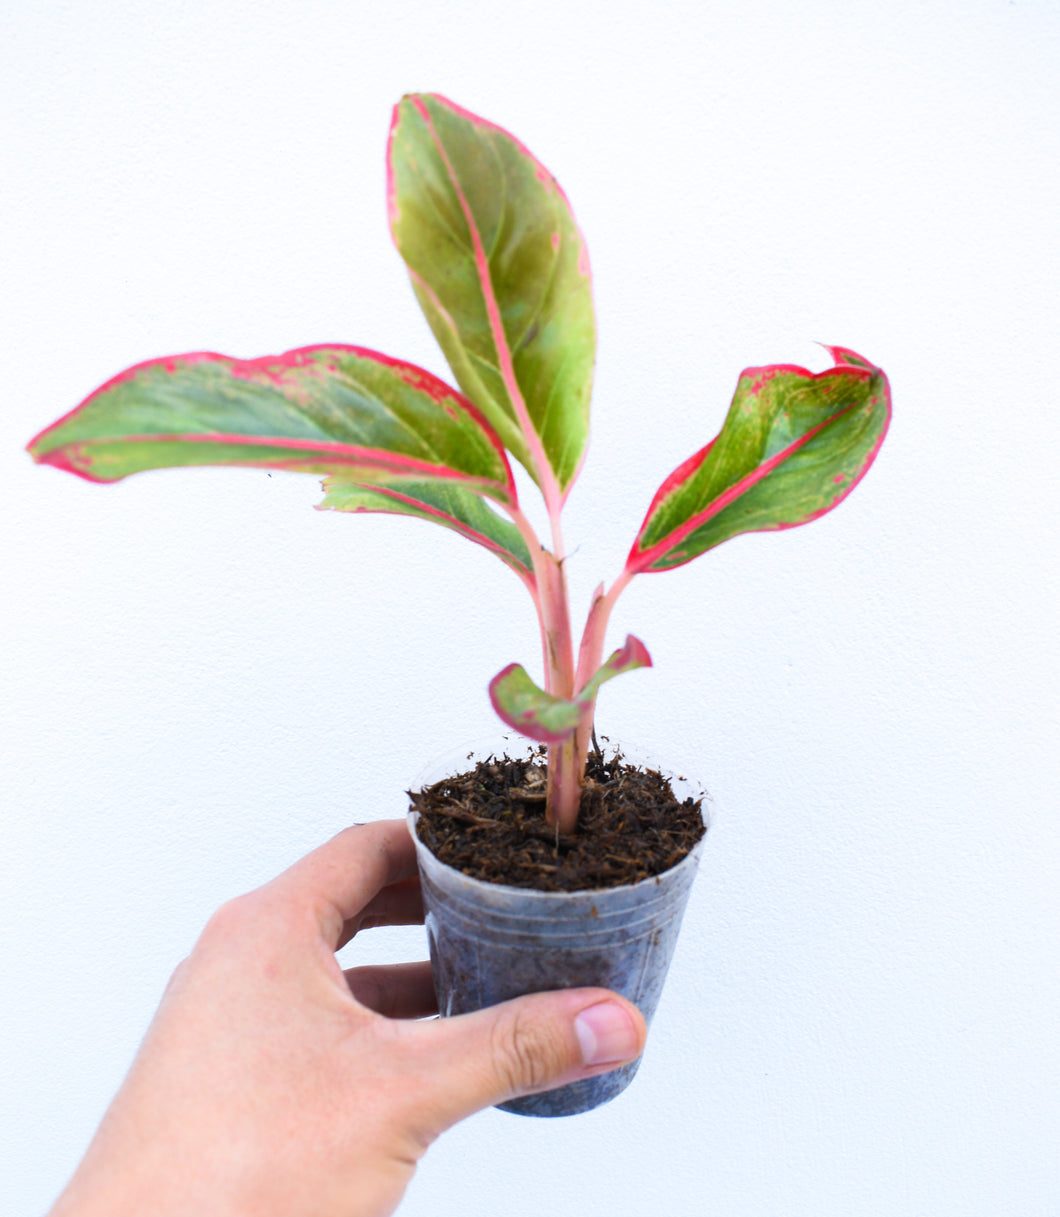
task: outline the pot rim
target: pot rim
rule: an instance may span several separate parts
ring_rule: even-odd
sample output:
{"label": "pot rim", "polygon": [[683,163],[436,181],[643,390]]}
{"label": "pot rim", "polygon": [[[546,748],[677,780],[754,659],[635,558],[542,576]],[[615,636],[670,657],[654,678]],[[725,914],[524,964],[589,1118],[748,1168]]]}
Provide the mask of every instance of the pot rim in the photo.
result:
{"label": "pot rim", "polygon": [[649,885],[661,885],[664,880],[669,882],[684,869],[698,866],[710,825],[708,817],[704,816],[705,833],[688,854],[673,866],[657,875],[649,876],[633,884],[624,884],[598,888],[581,888],[568,891],[548,891],[487,881],[470,876],[440,860],[416,834],[416,823],[421,813],[410,809],[406,816],[406,823],[419,856],[421,850],[428,855],[433,865],[445,870],[470,891],[480,891],[485,896],[492,893],[495,900],[507,897],[547,902],[559,899],[567,901],[580,899],[590,904],[609,899],[618,899],[623,893],[632,893]]}
{"label": "pot rim", "polygon": [[[561,897],[568,900],[580,898],[588,903],[605,899],[611,894],[631,893],[648,885],[671,881],[682,869],[698,865],[707,834],[713,826],[716,809],[713,799],[700,782],[681,775],[672,767],[659,763],[655,756],[634,746],[628,747],[605,736],[605,748],[618,753],[632,764],[657,769],[670,779],[679,798],[698,798],[705,832],[697,844],[678,863],[657,875],[650,876],[635,883],[598,888],[582,888],[569,891],[548,891],[487,881],[470,876],[440,860],[418,836],[416,826],[420,813],[410,809],[406,816],[406,822],[418,854],[423,850],[435,866],[442,868],[470,890],[480,889],[483,894],[494,893],[494,900],[518,894],[520,898],[539,898],[544,902]],[[438,757],[422,770],[412,788],[420,789],[459,771],[459,767],[477,758],[511,749],[520,744],[532,751],[533,743],[518,735],[505,733],[458,749],[451,749]]]}

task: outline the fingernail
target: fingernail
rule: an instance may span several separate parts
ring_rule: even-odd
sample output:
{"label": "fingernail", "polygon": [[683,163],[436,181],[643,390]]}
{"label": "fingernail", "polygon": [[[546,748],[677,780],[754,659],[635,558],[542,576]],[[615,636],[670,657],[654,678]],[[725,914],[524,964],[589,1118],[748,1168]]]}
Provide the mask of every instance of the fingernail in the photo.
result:
{"label": "fingernail", "polygon": [[573,1022],[582,1052],[583,1062],[585,1066],[622,1062],[637,1055],[639,1044],[637,1029],[624,1007],[615,1002],[605,1001],[589,1007],[578,1014]]}

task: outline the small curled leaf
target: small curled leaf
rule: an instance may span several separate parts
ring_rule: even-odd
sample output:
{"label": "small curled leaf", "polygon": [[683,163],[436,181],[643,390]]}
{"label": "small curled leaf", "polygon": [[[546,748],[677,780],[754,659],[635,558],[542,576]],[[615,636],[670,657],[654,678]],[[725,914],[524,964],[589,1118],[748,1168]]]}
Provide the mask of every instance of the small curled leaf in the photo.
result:
{"label": "small curled leaf", "polygon": [[625,672],[651,665],[652,661],[643,642],[629,634],[623,647],[615,651],[572,699],[555,697],[536,685],[520,664],[510,664],[492,680],[489,689],[492,703],[498,716],[509,726],[535,741],[550,744],[561,744],[574,733],[585,714],[591,714],[598,691],[605,682]]}

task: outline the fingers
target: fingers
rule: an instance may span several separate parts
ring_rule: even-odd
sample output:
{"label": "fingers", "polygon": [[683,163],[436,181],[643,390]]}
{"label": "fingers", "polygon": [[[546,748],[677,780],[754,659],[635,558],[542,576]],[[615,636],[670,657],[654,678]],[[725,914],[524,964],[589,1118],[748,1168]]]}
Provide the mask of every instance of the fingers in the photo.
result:
{"label": "fingers", "polygon": [[366,966],[345,970],[345,976],[353,997],[365,1007],[388,1018],[403,1019],[424,1018],[438,1012],[430,962],[424,961],[391,965]]}
{"label": "fingers", "polygon": [[381,926],[422,924],[424,919],[423,901],[418,876],[391,885],[378,892],[359,913],[345,923],[337,946],[343,947],[359,930]]}
{"label": "fingers", "polygon": [[292,866],[269,886],[296,905],[310,908],[317,914],[322,934],[331,947],[338,947],[344,923],[354,920],[385,887],[412,879],[416,873],[415,848],[404,820],[387,820],[348,828]]}
{"label": "fingers", "polygon": [[581,989],[529,995],[479,1012],[412,1026],[408,1030],[428,1046],[431,1101],[423,1106],[437,1123],[425,1132],[430,1137],[478,1110],[514,1098],[603,1073],[636,1058],[643,1051],[647,1026],[635,1005],[603,989]]}

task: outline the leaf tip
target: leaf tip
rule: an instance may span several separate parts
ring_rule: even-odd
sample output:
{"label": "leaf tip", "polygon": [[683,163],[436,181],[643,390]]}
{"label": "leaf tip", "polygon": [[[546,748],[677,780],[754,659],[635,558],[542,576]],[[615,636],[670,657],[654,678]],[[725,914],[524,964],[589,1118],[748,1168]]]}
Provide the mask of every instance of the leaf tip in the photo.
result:
{"label": "leaf tip", "polygon": [[411,95],[406,94],[392,108],[386,148],[386,200],[388,223],[393,238],[395,225],[399,222],[400,213],[397,198],[394,157],[396,138],[402,115],[402,108],[405,102],[411,100]]}
{"label": "leaf tip", "polygon": [[875,364],[851,349],[841,346],[824,343],[817,343],[831,355],[837,367],[845,366],[860,368],[873,371],[878,370]]}
{"label": "leaf tip", "polygon": [[641,640],[632,635],[628,635],[625,646],[630,655],[630,666],[647,667],[653,667],[653,662],[649,652]]}

